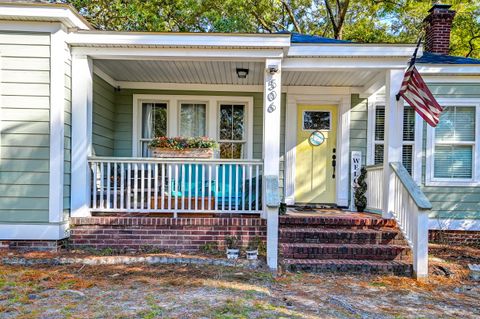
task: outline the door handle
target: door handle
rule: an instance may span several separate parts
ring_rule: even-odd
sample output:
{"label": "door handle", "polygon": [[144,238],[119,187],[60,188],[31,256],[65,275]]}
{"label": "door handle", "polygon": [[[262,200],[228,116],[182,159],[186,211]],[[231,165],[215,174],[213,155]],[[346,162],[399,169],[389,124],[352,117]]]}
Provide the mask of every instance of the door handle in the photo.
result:
{"label": "door handle", "polygon": [[336,175],[336,148],[333,148],[332,161],[332,165],[333,171],[332,178],[335,179]]}

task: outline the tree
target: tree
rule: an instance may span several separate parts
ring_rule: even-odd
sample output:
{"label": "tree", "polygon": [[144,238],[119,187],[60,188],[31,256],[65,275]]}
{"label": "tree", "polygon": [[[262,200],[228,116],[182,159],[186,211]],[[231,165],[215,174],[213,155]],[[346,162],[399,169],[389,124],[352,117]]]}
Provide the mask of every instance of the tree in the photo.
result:
{"label": "tree", "polygon": [[[243,0],[87,0],[65,0],[73,5],[99,30],[203,32],[242,32],[251,33],[258,32],[272,33],[286,31],[317,35],[360,42],[415,43],[422,32],[423,20],[432,4],[432,0]],[[453,24],[451,40],[451,54],[480,58],[480,0],[451,0],[452,8],[458,12]]]}

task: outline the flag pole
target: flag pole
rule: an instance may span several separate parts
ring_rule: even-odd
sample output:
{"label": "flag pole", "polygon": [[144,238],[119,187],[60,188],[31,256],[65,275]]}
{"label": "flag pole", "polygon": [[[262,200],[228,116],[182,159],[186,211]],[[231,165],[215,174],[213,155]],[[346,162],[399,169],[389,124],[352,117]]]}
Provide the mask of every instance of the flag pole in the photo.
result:
{"label": "flag pole", "polygon": [[[417,56],[418,50],[420,46],[424,36],[422,34],[418,39],[416,47],[412,56],[410,60],[408,65],[407,70],[413,66],[415,64]],[[397,94],[396,96],[396,100],[399,101],[401,96],[399,95],[401,94]]]}

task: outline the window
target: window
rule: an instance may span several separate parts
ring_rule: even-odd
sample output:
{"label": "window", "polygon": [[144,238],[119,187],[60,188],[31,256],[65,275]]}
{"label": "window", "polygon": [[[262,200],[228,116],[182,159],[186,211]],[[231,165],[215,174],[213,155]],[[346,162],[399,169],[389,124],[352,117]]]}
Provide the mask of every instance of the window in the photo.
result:
{"label": "window", "polygon": [[140,140],[141,148],[141,152],[142,156],[150,156],[150,152],[148,147],[148,143],[156,136],[167,136],[167,103],[142,103],[142,110],[141,108],[142,119],[141,136]]}
{"label": "window", "polygon": [[320,111],[304,111],[303,116],[303,130],[330,130],[331,113],[330,112]]}
{"label": "window", "polygon": [[[415,111],[410,107],[405,107],[403,118],[403,135],[402,158],[402,162],[408,172],[412,175],[413,167],[414,146],[415,136]],[[374,143],[374,164],[379,164],[383,163],[384,149],[384,139],[385,117],[385,106],[377,106],[375,109],[375,120]]]}
{"label": "window", "polygon": [[221,104],[220,107],[219,130],[220,158],[239,159],[244,157],[246,140],[245,135],[245,105],[235,104]]}
{"label": "window", "polygon": [[182,103],[180,109],[180,136],[189,137],[201,137],[206,136],[206,104]]}
{"label": "window", "polygon": [[441,180],[446,179],[472,180],[474,177],[474,160],[476,137],[475,138],[476,122],[476,112],[475,107],[463,106],[450,106],[445,108],[441,116],[439,124],[434,131],[433,174],[433,178]]}

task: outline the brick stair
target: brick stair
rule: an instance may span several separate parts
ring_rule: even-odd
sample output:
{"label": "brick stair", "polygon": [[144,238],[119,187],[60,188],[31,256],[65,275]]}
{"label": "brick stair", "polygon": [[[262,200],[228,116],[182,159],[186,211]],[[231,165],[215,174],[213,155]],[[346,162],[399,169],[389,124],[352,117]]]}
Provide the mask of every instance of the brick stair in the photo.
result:
{"label": "brick stair", "polygon": [[373,216],[369,217],[361,216],[357,217],[353,215],[337,217],[333,216],[287,216],[280,217],[279,246],[282,266],[287,270],[292,271],[322,272],[360,273],[389,274],[410,276],[412,272],[410,249],[394,221]]}

